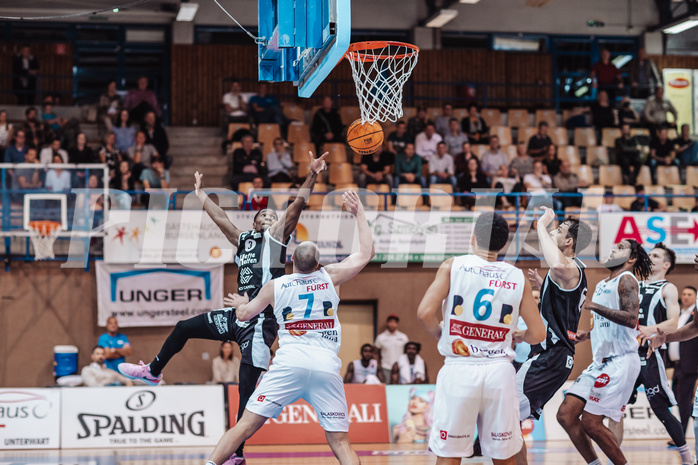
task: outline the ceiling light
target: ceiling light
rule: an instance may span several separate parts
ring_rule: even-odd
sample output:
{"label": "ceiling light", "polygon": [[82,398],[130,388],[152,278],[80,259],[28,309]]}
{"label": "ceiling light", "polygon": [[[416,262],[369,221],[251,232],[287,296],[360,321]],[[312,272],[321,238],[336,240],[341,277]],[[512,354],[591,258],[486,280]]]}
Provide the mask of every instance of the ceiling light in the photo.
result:
{"label": "ceiling light", "polygon": [[458,15],[458,11],[451,9],[441,9],[437,14],[427,21],[426,27],[435,28],[440,28],[453,19]]}
{"label": "ceiling light", "polygon": [[666,34],[678,34],[694,27],[698,26],[698,18],[691,16],[674,25],[664,28],[663,31]]}
{"label": "ceiling light", "polygon": [[176,21],[193,21],[196,14],[198,10],[199,6],[197,3],[181,3],[176,19]]}

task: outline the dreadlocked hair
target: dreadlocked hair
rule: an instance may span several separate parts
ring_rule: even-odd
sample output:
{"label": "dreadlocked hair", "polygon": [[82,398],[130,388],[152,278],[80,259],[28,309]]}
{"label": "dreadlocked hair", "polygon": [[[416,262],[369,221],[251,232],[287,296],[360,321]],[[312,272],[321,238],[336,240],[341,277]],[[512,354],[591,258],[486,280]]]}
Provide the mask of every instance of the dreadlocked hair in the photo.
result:
{"label": "dreadlocked hair", "polygon": [[636,262],[633,268],[633,272],[640,281],[647,279],[651,273],[651,268],[652,264],[649,256],[640,243],[632,239],[627,239],[628,243],[630,244],[631,250],[630,259],[636,259]]}

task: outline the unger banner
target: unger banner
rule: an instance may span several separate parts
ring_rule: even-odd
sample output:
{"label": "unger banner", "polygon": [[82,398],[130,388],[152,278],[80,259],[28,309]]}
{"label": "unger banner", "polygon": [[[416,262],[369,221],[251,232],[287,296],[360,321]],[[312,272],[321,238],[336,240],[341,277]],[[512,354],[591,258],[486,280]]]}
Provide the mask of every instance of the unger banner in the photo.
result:
{"label": "unger banner", "polygon": [[121,327],[146,326],[173,326],[179,321],[223,306],[223,267],[219,265],[214,268],[194,269],[170,265],[157,268],[136,268],[130,265],[113,265],[97,262],[96,273],[98,305],[98,326],[105,326],[108,317],[116,316]]}
{"label": "unger banner", "polygon": [[8,388],[10,389],[0,389],[0,449],[57,449],[60,445],[60,409],[61,405],[60,390],[52,389]]}
{"label": "unger banner", "polygon": [[656,243],[662,242],[676,253],[676,262],[680,264],[692,264],[695,256],[698,251],[698,215],[694,213],[640,213],[628,212],[626,213],[608,213],[599,215],[599,254],[601,260],[605,260],[614,246],[624,239],[633,239],[643,244],[646,249],[652,249]]}
{"label": "unger banner", "polygon": [[[178,264],[201,267],[213,266],[233,262],[236,249],[225,237],[205,212],[199,210],[115,211],[110,212],[110,226],[105,229],[104,248],[105,262],[115,264]],[[376,252],[374,261],[405,262],[439,262],[449,257],[470,252],[470,240],[477,213],[438,211],[368,211],[367,217],[373,233]],[[304,211],[287,250],[289,259],[299,242],[310,240],[319,245],[322,263],[337,262],[358,249],[358,238],[354,217],[347,212],[335,211]],[[251,230],[255,211],[228,211],[227,215],[233,224],[241,230]]]}
{"label": "unger banner", "polygon": [[664,92],[664,98],[672,102],[678,113],[677,128],[679,131],[682,124],[688,124],[691,129],[690,133],[693,133],[693,70],[689,69],[673,69],[667,68],[663,70]]}
{"label": "unger banner", "polygon": [[102,448],[160,446],[211,446],[216,444],[225,431],[224,401],[222,385],[209,386],[162,386],[149,388],[137,387],[85,388],[62,389],[62,406],[61,448]]}

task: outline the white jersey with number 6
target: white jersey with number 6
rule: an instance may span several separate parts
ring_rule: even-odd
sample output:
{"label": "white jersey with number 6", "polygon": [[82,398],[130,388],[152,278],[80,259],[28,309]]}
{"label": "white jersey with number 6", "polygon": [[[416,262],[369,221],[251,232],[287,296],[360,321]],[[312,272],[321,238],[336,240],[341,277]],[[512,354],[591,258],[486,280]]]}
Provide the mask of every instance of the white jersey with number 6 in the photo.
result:
{"label": "white jersey with number 6", "polygon": [[274,290],[275,296],[274,311],[279,327],[279,348],[289,344],[298,344],[329,350],[337,354],[341,344],[341,328],[337,315],[339,299],[329,274],[323,268],[310,274],[303,274],[295,273],[278,278],[274,280]]}
{"label": "white jersey with number 6", "polygon": [[443,329],[438,345],[439,352],[446,357],[446,362],[480,363],[488,359],[499,360],[514,359],[515,353],[512,347],[512,336],[518,320],[520,304],[525,284],[525,277],[521,270],[505,262],[489,262],[475,255],[465,255],[454,258],[451,269],[449,294],[443,309]]}

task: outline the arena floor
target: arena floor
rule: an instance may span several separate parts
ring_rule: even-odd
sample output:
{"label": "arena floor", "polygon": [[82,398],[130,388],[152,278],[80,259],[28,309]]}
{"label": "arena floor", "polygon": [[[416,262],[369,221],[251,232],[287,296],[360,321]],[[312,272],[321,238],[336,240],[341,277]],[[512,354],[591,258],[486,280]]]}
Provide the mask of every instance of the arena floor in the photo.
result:
{"label": "arena floor", "polygon": [[[203,465],[212,448],[174,448],[148,449],[138,449],[100,450],[92,449],[70,450],[50,450],[0,451],[0,463],[15,465],[37,465],[41,464],[64,465]],[[337,463],[327,446],[292,445],[294,446],[250,446],[246,448],[249,465],[273,464],[278,465],[327,464]],[[400,464],[417,465],[433,465],[436,459],[420,445],[373,444],[361,444],[354,446],[364,465]],[[636,465],[640,464],[655,465],[681,465],[680,457],[676,451],[667,449],[666,442],[661,440],[647,441],[636,440],[624,443],[623,448],[629,463]],[[585,465],[584,461],[574,448],[571,443],[562,441],[529,443],[529,464],[564,465]],[[479,458],[463,459],[462,464],[492,464],[490,460]]]}

